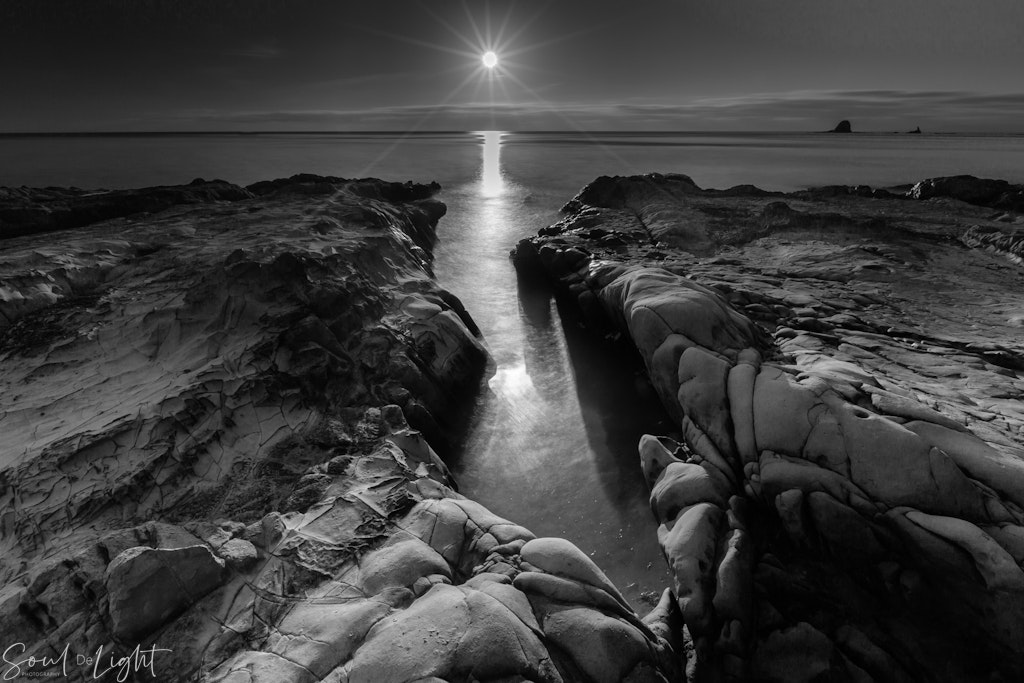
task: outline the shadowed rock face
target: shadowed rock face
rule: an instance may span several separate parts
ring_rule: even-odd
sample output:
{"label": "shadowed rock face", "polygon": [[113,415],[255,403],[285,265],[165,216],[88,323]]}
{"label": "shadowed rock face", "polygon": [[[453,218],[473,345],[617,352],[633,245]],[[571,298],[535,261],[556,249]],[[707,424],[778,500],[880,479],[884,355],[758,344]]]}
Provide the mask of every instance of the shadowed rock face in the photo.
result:
{"label": "shadowed rock face", "polygon": [[952,199],[901,198],[867,188],[832,188],[782,195],[747,190],[703,191],[683,176],[601,178],[567,205],[565,219],[517,247],[513,256],[522,270],[547,273],[599,331],[616,330],[632,338],[667,409],[680,421],[678,434],[642,438],[639,448],[663,549],[676,578],[674,593],[693,646],[689,674],[693,680],[830,680],[925,681],[1019,679],[1024,671],[1024,409],[1024,354],[1019,341],[1021,272],[1005,258],[975,245],[1013,254],[1017,244],[1002,215]]}
{"label": "shadowed rock face", "polygon": [[[675,604],[668,597],[644,622],[582,552],[560,539],[542,539],[457,494],[443,462],[430,445],[457,431],[465,397],[476,390],[487,359],[471,320],[456,298],[438,288],[429,275],[434,226],[445,210],[430,186],[298,176],[253,186],[242,193],[40,236],[22,236],[0,241],[0,642],[26,644],[25,655],[57,657],[66,644],[72,653],[128,654],[135,645],[159,647],[153,666],[158,680],[261,681],[515,680],[558,681],[674,680],[680,673],[672,642],[680,632]],[[70,680],[91,680],[91,669],[70,666]]]}

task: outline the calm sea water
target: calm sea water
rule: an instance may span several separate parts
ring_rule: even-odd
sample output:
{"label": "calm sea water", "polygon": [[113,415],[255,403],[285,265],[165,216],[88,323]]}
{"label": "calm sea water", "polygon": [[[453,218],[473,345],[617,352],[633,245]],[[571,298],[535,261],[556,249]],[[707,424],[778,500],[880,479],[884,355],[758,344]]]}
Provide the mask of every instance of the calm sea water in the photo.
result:
{"label": "calm sea water", "polygon": [[[601,173],[685,172],[704,188],[749,183],[771,190],[790,190],[824,184],[894,185],[940,175],[964,173],[1024,182],[1024,135],[738,134],[682,133],[508,133],[501,136],[503,174],[519,185],[564,196]],[[436,180],[450,189],[473,178],[479,170],[481,133],[435,133],[414,135],[333,133],[329,134],[242,134],[94,136],[0,136],[0,186],[73,185],[90,189],[183,183],[196,177],[219,178],[242,184],[303,172],[355,177],[372,175],[397,179]]]}
{"label": "calm sea water", "polygon": [[464,493],[539,534],[568,537],[592,556],[639,608],[640,592],[659,590],[670,582],[659,549],[635,450],[640,433],[672,431],[643,377],[615,351],[580,331],[572,320],[563,316],[547,292],[518,282],[507,253],[518,240],[557,220],[557,209],[596,175],[659,172],[684,172],[705,188],[749,183],[777,191],[827,184],[895,185],[940,175],[967,173],[1024,182],[1024,136],[605,134],[512,134],[491,132],[402,136],[357,134],[68,137],[0,137],[0,185],[52,185],[107,188],[184,183],[196,177],[219,178],[242,184],[304,172],[351,177],[373,176],[396,180],[439,181],[449,212],[440,225],[435,267],[439,282],[460,296],[480,325],[497,368],[477,406],[475,420],[460,452],[448,454]]}

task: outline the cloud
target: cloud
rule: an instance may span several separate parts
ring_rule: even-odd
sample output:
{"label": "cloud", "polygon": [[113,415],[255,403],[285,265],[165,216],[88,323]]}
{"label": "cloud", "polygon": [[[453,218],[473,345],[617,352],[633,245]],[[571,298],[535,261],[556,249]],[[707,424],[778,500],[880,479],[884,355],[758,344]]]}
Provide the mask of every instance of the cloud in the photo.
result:
{"label": "cloud", "polygon": [[493,127],[512,130],[634,129],[649,130],[813,131],[831,129],[840,119],[851,119],[855,130],[868,131],[908,130],[920,126],[928,132],[1024,132],[1024,93],[994,94],[964,92],[865,90],[861,91],[801,91],[700,98],[678,103],[643,101],[609,102],[460,103],[441,105],[416,105],[339,109],[306,109],[228,112],[216,110],[182,112],[167,123],[192,129],[371,130],[467,130]]}

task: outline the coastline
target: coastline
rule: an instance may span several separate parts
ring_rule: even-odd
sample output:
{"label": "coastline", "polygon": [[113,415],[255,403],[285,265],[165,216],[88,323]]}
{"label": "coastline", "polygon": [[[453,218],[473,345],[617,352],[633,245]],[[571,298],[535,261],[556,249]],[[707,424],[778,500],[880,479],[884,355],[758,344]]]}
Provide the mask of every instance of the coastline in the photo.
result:
{"label": "coastline", "polygon": [[[747,186],[705,191],[680,174],[596,179],[564,206],[565,218],[514,250],[522,277],[551,281],[592,332],[630,338],[678,431],[642,439],[638,448],[675,584],[643,619],[584,553],[562,539],[542,539],[457,494],[441,455],[487,364],[471,313],[431,279],[431,254],[444,208],[433,186],[303,175],[242,188],[219,182],[104,195],[122,214],[71,191],[15,194],[21,235],[2,239],[5,455],[3,638],[57,666],[61,652],[130,652],[133,646],[167,649],[146,661],[168,680],[300,680],[429,676],[458,680],[466,668],[539,680],[678,680],[681,676],[791,680],[823,674],[903,681],[932,676],[979,680],[1024,669],[1013,645],[1024,631],[1024,456],[1020,450],[1023,355],[1015,341],[1024,313],[1013,308],[1021,274],[1005,256],[1019,252],[1021,187],[962,178],[924,180],[902,196],[861,186],[778,193]],[[972,638],[949,626],[970,623]]]}

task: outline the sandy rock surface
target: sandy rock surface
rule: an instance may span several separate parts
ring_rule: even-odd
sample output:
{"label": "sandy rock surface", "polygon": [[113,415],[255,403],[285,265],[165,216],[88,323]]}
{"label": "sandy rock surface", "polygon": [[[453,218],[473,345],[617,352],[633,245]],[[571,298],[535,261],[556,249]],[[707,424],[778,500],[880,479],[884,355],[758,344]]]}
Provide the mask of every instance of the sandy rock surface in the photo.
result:
{"label": "sandy rock surface", "polygon": [[[93,680],[93,669],[76,665],[76,654],[127,655],[137,646],[160,649],[121,680],[296,681],[528,680],[541,681],[677,681],[681,673],[678,612],[668,597],[643,621],[590,559],[566,541],[540,538],[459,495],[438,452],[457,429],[488,361],[472,320],[455,297],[435,286],[430,267],[435,225],[445,210],[430,186],[300,176],[197,196],[196,184],[156,193],[189,200],[160,207],[147,202],[148,190],[122,193],[128,205],[87,215],[82,191],[7,191],[0,200],[22,204],[16,236],[0,241],[0,640],[23,643],[25,656],[58,658],[69,648],[69,680]],[[56,230],[54,214],[78,216],[75,230]]]}
{"label": "sandy rock surface", "polygon": [[1019,186],[964,177],[923,181],[904,194],[864,187],[833,187],[782,195],[744,186],[722,191],[700,189],[685,175],[597,179],[564,207],[565,219],[518,245],[513,256],[522,275],[552,278],[564,298],[577,304],[595,333],[627,334],[634,343],[668,412],[680,421],[677,434],[644,437],[639,448],[663,549],[676,578],[674,592],[693,649],[687,670],[691,680],[836,681],[1019,680],[1024,674],[1024,351],[1020,341],[1022,273],[1019,268]]}

